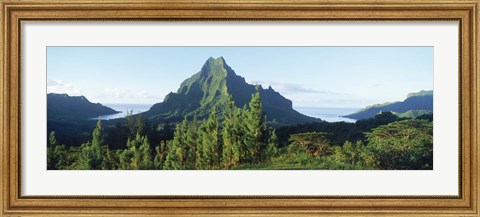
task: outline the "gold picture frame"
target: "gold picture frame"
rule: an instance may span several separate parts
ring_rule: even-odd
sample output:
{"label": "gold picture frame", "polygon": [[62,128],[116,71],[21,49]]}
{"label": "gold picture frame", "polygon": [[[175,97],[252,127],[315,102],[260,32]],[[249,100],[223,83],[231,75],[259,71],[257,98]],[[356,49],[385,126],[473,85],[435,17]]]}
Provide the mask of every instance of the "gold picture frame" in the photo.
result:
{"label": "gold picture frame", "polygon": [[[0,0],[2,16],[1,28],[2,32],[1,75],[0,113],[2,114],[1,135],[1,201],[0,216],[175,216],[179,215],[218,216],[301,216],[305,215],[348,216],[396,215],[423,216],[479,216],[479,136],[480,80],[478,68],[479,58],[478,53],[479,1],[431,0],[426,1],[402,0],[357,1],[351,0],[330,1],[326,0],[210,0],[204,1],[182,0],[176,1],[132,0]],[[460,160],[459,195],[455,196],[270,196],[23,196],[20,191],[21,181],[20,162],[21,144],[20,134],[21,88],[21,22],[46,21],[77,21],[81,22],[96,21],[162,21],[298,21],[368,21],[377,22],[454,21],[459,22],[459,52],[460,56],[459,71],[460,80],[459,113]]]}

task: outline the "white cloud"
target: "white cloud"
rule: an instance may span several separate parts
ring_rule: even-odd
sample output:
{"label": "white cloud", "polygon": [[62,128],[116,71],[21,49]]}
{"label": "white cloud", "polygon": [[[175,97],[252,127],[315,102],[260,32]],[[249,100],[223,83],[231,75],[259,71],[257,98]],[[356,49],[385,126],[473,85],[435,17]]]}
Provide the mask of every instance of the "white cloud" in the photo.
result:
{"label": "white cloud", "polygon": [[310,88],[307,88],[297,84],[285,83],[276,82],[272,81],[252,81],[247,83],[258,84],[262,85],[263,88],[268,88],[268,86],[271,86],[274,90],[283,94],[289,95],[294,94],[321,94],[334,95],[338,95],[343,94],[337,92],[322,90],[318,90]]}
{"label": "white cloud", "polygon": [[145,99],[154,99],[158,98],[148,93],[146,90],[142,90],[138,92],[135,92],[124,89],[116,88],[105,88],[98,96],[99,98],[110,99],[132,100]]}
{"label": "white cloud", "polygon": [[69,95],[74,96],[82,95],[82,89],[73,85],[72,83],[68,83],[61,80],[54,80],[48,79],[47,82],[47,93],[65,93]]}

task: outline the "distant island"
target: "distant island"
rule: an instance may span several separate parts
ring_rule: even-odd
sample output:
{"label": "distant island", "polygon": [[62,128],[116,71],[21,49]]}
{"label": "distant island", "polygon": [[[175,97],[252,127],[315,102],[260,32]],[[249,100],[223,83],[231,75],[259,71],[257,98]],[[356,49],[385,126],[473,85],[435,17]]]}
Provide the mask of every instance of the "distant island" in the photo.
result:
{"label": "distant island", "polygon": [[409,93],[404,101],[398,102],[388,102],[380,104],[371,105],[352,114],[344,116],[345,117],[358,120],[363,119],[371,118],[378,114],[382,112],[391,112],[395,114],[400,117],[410,118],[414,118],[419,116],[433,113],[433,90],[423,90],[416,93]]}

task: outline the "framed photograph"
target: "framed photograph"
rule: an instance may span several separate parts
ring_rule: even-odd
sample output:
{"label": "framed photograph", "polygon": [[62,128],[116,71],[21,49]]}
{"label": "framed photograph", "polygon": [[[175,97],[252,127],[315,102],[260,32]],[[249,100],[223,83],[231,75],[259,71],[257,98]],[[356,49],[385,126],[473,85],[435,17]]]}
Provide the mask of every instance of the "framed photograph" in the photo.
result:
{"label": "framed photograph", "polygon": [[478,153],[479,80],[478,71],[478,1],[309,1],[177,1],[30,1],[0,1],[2,10],[1,107],[2,121],[1,216],[169,216],[173,215],[224,216],[287,216],[310,215],[340,216],[401,215],[426,216],[478,216]]}

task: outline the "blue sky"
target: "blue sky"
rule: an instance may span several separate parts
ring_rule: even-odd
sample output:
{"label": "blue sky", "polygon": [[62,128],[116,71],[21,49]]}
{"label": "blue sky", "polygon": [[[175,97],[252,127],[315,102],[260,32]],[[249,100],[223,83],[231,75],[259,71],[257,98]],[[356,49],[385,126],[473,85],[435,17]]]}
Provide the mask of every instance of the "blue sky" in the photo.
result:
{"label": "blue sky", "polygon": [[91,101],[106,104],[117,103],[150,104],[162,101],[167,93],[176,91],[182,81],[199,71],[208,58],[223,56],[229,66],[239,75],[245,78],[249,83],[260,84],[266,89],[270,84],[273,89],[293,101],[294,107],[325,107],[360,108],[371,104],[403,100],[408,93],[433,89],[433,47],[47,47],[47,92],[64,93],[71,95],[83,95]]}

